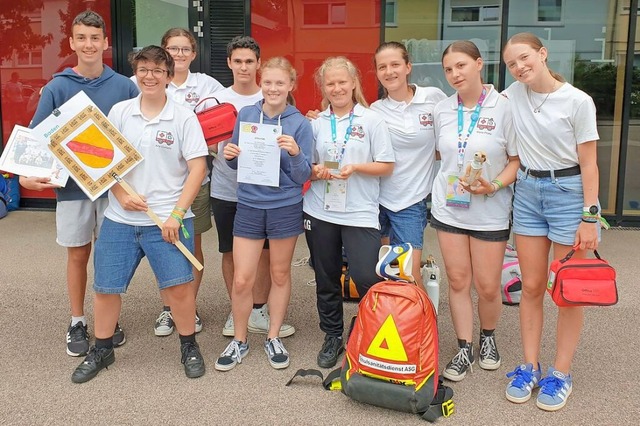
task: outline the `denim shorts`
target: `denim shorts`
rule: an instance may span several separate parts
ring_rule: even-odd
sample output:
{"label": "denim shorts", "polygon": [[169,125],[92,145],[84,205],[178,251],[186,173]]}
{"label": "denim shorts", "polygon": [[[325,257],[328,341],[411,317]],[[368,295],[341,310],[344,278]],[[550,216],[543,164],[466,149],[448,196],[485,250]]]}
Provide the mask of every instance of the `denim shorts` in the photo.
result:
{"label": "denim shorts", "polygon": [[527,236],[543,236],[556,243],[569,246],[573,246],[578,227],[581,223],[582,211],[584,203],[582,179],[581,175],[562,177],[545,177],[539,178],[525,174],[522,170],[518,170],[515,191],[513,210],[513,230],[515,234]]}
{"label": "denim shorts", "polygon": [[508,241],[510,234],[510,229],[499,230],[495,231],[482,231],[460,228],[442,223],[440,222],[431,215],[431,227],[438,231],[446,232],[456,234],[466,235],[482,241],[495,242]]}
{"label": "denim shorts", "polygon": [[303,201],[295,204],[278,208],[268,209],[262,209],[254,208],[238,202],[233,228],[233,236],[240,237],[251,239],[283,239],[299,235],[303,233]]}
{"label": "denim shorts", "polygon": [[[94,265],[95,275],[93,288],[96,293],[111,294],[125,293],[136,269],[142,258],[146,256],[153,271],[160,289],[182,284],[193,281],[192,265],[175,245],[165,242],[162,238],[162,230],[156,226],[135,226],[114,222],[105,217],[100,238],[96,241],[94,257]],[[189,251],[193,252],[193,218],[184,219],[184,225],[192,236],[186,240],[180,231],[180,239]]]}
{"label": "denim shorts", "polygon": [[381,235],[384,237],[390,237],[390,244],[410,243],[416,249],[423,249],[424,231],[427,225],[427,205],[426,198],[404,209],[394,212],[380,205],[379,221],[381,228]]}

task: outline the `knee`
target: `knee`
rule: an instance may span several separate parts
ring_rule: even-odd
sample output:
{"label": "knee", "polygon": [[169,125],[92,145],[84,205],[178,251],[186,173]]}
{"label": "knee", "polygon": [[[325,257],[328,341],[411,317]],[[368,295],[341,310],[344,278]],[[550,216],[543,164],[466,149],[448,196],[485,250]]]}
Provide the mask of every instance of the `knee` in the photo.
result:
{"label": "knee", "polygon": [[291,281],[290,275],[290,271],[288,270],[286,271],[271,271],[271,276],[272,286],[276,286],[280,287],[285,286]]}
{"label": "knee", "polygon": [[524,281],[523,280],[522,293],[521,299],[538,302],[542,302],[545,293],[546,287],[543,282],[533,284],[533,285]]}
{"label": "knee", "polygon": [[493,284],[491,285],[486,285],[482,286],[482,285],[477,286],[476,290],[479,299],[483,301],[488,303],[495,302],[499,299],[501,300],[500,287]]}
{"label": "knee", "polygon": [[455,293],[467,293],[470,291],[471,283],[471,277],[466,274],[457,274],[453,274],[447,275],[449,287],[449,291]]}
{"label": "knee", "polygon": [[68,248],[68,261],[76,263],[88,263],[89,258],[91,253],[91,244],[87,244],[87,245],[79,247],[72,247]]}

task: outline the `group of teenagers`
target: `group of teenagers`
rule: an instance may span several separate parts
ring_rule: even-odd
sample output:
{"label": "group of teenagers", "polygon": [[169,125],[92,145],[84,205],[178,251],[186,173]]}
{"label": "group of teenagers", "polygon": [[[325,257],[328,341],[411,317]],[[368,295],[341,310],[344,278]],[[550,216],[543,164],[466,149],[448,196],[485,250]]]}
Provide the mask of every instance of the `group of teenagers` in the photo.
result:
{"label": "group of teenagers", "polygon": [[[32,127],[82,89],[145,159],[123,178],[140,196],[131,196],[118,183],[93,204],[73,181],[57,189],[57,242],[67,248],[67,278],[72,317],[67,333],[67,354],[86,357],[71,375],[73,383],[87,382],[115,361],[114,348],[126,342],[118,322],[122,298],[143,256],[149,259],[164,305],[153,329],[161,337],[178,330],[185,373],[191,379],[205,374],[205,362],[195,338],[203,325],[196,309],[196,297],[202,276],[174,245],[179,240],[203,263],[201,234],[216,225],[222,259],[221,271],[232,303],[222,334],[233,337],[215,362],[215,370],[227,371],[239,365],[249,351],[248,332],[265,333],[264,350],[272,368],[286,368],[291,361],[282,339],[295,333],[294,326],[284,323],[291,294],[291,263],[298,236],[305,231],[315,275],[320,329],[326,334],[316,360],[321,368],[334,367],[345,348],[341,282],[343,254],[348,258],[350,273],[362,296],[378,279],[375,268],[381,243],[411,243],[414,249],[413,269],[418,287],[423,285],[419,272],[427,214],[427,196],[431,194],[431,225],[437,233],[449,287],[449,305],[459,350],[442,371],[445,379],[461,381],[477,359],[482,369],[497,370],[501,363],[494,333],[501,315],[500,281],[504,253],[511,231],[515,236],[523,283],[520,314],[523,360],[509,375],[505,398],[515,403],[526,403],[538,386],[537,407],[550,411],[562,409],[572,389],[570,369],[582,328],[583,308],[559,308],[555,359],[544,375],[540,363],[544,299],[551,246],[553,259],[562,258],[574,247],[578,256],[597,247],[600,233],[596,155],[596,110],[590,97],[547,68],[547,50],[533,33],[516,33],[505,45],[501,56],[515,81],[502,93],[483,81],[483,58],[471,41],[453,41],[442,54],[443,73],[455,92],[451,97],[435,87],[421,87],[408,83],[412,67],[407,49],[399,42],[382,42],[373,56],[375,72],[385,94],[369,106],[363,95],[359,71],[349,59],[340,56],[326,59],[314,74],[323,99],[320,109],[303,115],[295,106],[296,71],[288,60],[278,56],[262,62],[258,43],[247,35],[234,38],[227,46],[227,61],[235,79],[228,89],[209,76],[188,71],[196,55],[196,41],[187,29],[168,29],[158,46],[148,46],[129,56],[134,75],[131,79],[116,73],[101,61],[107,42],[103,19],[90,10],[75,17],[69,41],[78,58],[78,65],[58,73],[43,89]],[[276,187],[237,182],[238,156],[242,154],[241,123],[256,123],[277,126],[280,151],[279,183]],[[232,138],[209,150],[193,109],[215,104],[209,96],[234,105],[239,112]],[[94,236],[95,345],[90,347],[84,308],[88,263]],[[459,178],[478,151],[486,157],[480,178],[466,183]],[[474,350],[472,286],[476,289],[480,329],[479,344]],[[19,182],[27,188],[39,190],[53,187],[46,178],[22,177]],[[151,208],[164,222],[160,229],[144,212]],[[210,174],[205,157],[214,155]]]}

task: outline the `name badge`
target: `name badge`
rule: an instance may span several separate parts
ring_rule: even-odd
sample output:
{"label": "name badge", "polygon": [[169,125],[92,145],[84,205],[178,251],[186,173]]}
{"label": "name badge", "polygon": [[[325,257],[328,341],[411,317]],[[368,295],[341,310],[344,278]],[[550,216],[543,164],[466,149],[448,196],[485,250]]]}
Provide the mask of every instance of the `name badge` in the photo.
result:
{"label": "name badge", "polygon": [[327,211],[346,212],[347,190],[347,180],[339,180],[330,180],[326,181],[326,185],[324,197],[324,209]]}
{"label": "name badge", "polygon": [[469,208],[471,200],[471,193],[466,190],[459,180],[459,177],[456,175],[449,175],[447,178],[446,203],[446,206],[450,207],[463,208]]}

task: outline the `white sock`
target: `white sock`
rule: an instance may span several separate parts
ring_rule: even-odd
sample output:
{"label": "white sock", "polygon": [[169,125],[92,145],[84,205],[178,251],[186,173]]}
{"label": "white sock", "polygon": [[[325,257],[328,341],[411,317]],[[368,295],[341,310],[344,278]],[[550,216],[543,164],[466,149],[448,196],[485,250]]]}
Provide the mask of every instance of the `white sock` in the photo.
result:
{"label": "white sock", "polygon": [[76,325],[77,323],[81,322],[85,325],[87,325],[87,322],[85,316],[83,315],[84,316],[75,317],[77,316],[72,316],[71,325],[72,327]]}

